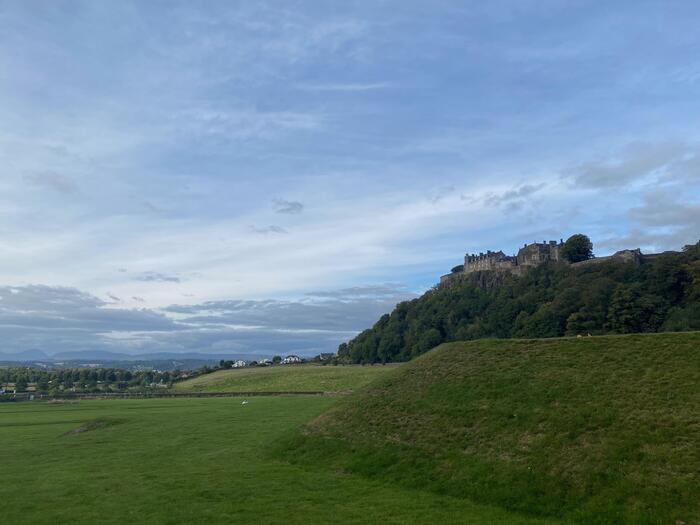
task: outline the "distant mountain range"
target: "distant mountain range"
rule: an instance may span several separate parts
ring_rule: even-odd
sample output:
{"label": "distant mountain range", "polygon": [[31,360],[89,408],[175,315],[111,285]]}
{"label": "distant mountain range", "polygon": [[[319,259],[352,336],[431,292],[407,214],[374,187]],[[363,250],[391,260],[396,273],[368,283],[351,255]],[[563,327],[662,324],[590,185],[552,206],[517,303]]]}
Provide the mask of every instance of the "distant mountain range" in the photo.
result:
{"label": "distant mountain range", "polygon": [[272,357],[264,355],[240,354],[209,354],[193,352],[182,353],[170,352],[159,352],[135,355],[108,351],[77,351],[61,352],[51,355],[39,349],[31,349],[26,351],[11,353],[0,353],[0,361],[9,362],[33,362],[37,361],[50,362],[78,361],[91,363],[107,361],[126,361],[130,362],[141,361],[176,360],[218,361],[222,359],[233,360],[239,359],[250,360],[258,360],[264,357]]}

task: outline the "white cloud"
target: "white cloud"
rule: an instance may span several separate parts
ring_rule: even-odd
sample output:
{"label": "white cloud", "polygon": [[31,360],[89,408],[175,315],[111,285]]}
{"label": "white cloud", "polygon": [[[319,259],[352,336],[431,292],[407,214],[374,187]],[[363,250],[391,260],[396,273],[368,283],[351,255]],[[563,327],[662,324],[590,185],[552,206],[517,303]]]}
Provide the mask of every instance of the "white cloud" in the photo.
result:
{"label": "white cloud", "polygon": [[636,182],[648,182],[650,177],[657,177],[673,162],[682,159],[689,149],[685,144],[674,142],[666,143],[633,143],[628,145],[616,158],[586,162],[570,170],[567,176],[571,177],[575,185],[586,188],[613,188]]}
{"label": "white cloud", "polygon": [[46,187],[64,194],[74,193],[78,191],[78,186],[72,179],[64,175],[52,172],[39,172],[37,173],[28,173],[23,176],[23,180],[34,185]]}
{"label": "white cloud", "polygon": [[262,111],[239,109],[192,109],[182,111],[172,114],[172,132],[177,135],[183,133],[198,136],[219,136],[229,140],[271,139],[285,133],[316,130],[322,127],[323,117],[317,114],[288,111]]}
{"label": "white cloud", "polygon": [[291,201],[283,199],[273,199],[273,204],[276,212],[284,214],[297,214],[303,212],[304,206],[301,202],[295,201]]}
{"label": "white cloud", "polygon": [[251,226],[250,229],[253,232],[257,234],[267,235],[268,234],[285,234],[290,233],[286,229],[280,226],[274,225],[262,227],[255,226]]}
{"label": "white cloud", "polygon": [[177,276],[164,274],[159,272],[148,271],[134,276],[133,277],[134,280],[148,282],[162,282],[179,283],[181,282],[181,278]]}
{"label": "white cloud", "polygon": [[298,89],[310,91],[323,91],[354,92],[359,92],[381,90],[391,88],[392,84],[388,82],[376,82],[372,83],[344,83],[340,84],[336,83],[324,84],[301,84],[297,86]]}

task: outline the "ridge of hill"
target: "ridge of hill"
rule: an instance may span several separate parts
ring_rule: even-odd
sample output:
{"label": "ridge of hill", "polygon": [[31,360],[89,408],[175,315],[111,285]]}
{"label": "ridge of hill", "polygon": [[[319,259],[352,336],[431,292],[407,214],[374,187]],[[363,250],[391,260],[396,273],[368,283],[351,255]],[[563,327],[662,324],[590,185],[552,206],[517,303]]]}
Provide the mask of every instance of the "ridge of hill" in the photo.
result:
{"label": "ridge of hill", "polygon": [[436,286],[419,298],[398,304],[392,312],[381,317],[373,327],[362,332],[349,342],[341,344],[338,350],[339,358],[347,362],[364,363],[407,361],[445,342],[469,340],[493,337],[502,338],[520,337],[535,338],[618,333],[637,333],[700,330],[700,243],[684,247],[683,252],[669,252],[645,259],[627,261],[612,259],[595,264],[571,265],[551,261],[529,269],[519,276],[497,271],[475,271],[446,286]]}
{"label": "ridge of hill", "polygon": [[177,391],[212,392],[249,392],[282,391],[287,392],[310,391],[337,392],[350,392],[362,387],[400,365],[374,366],[349,365],[325,366],[314,364],[302,364],[298,365],[278,365],[274,366],[221,370],[174,383],[173,389]]}
{"label": "ridge of hill", "polygon": [[700,524],[700,332],[527,340],[485,340],[445,344],[393,371],[337,405],[306,426],[283,446],[295,463],[319,466],[498,506],[509,510],[589,524]]}

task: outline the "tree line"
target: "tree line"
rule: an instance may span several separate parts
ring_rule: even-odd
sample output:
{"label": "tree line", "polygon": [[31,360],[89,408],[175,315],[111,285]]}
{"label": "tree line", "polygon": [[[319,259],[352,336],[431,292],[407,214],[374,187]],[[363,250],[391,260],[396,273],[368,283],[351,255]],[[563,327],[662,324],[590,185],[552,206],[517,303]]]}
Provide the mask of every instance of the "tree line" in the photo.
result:
{"label": "tree line", "polygon": [[12,384],[16,392],[26,392],[30,385],[38,392],[49,393],[58,393],[62,391],[97,392],[126,390],[132,388],[148,388],[158,384],[167,385],[180,378],[183,373],[178,371],[164,372],[151,370],[133,371],[115,368],[60,368],[46,370],[27,366],[19,367],[0,368],[0,385]]}
{"label": "tree line", "polygon": [[602,334],[700,330],[700,243],[684,247],[683,252],[669,252],[637,265],[613,260],[580,266],[573,266],[560,262],[551,262],[533,268],[520,277],[496,272],[476,272],[449,286],[435,287],[419,298],[398,304],[392,313],[382,316],[375,325],[339,347],[337,356],[345,362],[369,364],[409,360],[444,342],[485,338],[535,338]]}

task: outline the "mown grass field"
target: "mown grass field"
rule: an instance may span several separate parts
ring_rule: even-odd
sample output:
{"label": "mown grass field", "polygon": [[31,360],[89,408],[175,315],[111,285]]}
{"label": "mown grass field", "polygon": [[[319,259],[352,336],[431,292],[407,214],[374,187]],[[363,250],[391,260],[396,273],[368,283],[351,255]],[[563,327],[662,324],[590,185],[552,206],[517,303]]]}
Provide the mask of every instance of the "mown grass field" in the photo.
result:
{"label": "mown grass field", "polygon": [[0,516],[2,523],[31,524],[199,524],[303,524],[352,523],[423,524],[427,523],[516,524],[540,524],[553,522],[526,518],[498,509],[476,505],[466,500],[401,487],[317,466],[296,466],[286,462],[292,452],[277,455],[280,440],[334,404],[338,398],[318,397],[253,398],[244,406],[239,399],[226,398],[204,399],[100,400],[59,403],[7,403],[0,406],[0,466],[4,481],[0,485]]}
{"label": "mown grass field", "polygon": [[305,391],[348,392],[362,387],[400,365],[368,366],[355,365],[333,366],[324,366],[313,364],[281,365],[269,367],[262,367],[222,370],[177,383],[172,387],[177,391],[220,392]]}
{"label": "mown grass field", "polygon": [[389,374],[356,395],[343,400],[307,426],[285,446],[299,464],[312,464],[418,489],[467,498],[513,510],[586,524],[700,524],[700,333],[687,333],[528,340],[492,340],[445,344]]}

